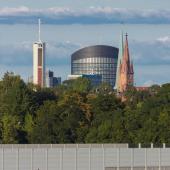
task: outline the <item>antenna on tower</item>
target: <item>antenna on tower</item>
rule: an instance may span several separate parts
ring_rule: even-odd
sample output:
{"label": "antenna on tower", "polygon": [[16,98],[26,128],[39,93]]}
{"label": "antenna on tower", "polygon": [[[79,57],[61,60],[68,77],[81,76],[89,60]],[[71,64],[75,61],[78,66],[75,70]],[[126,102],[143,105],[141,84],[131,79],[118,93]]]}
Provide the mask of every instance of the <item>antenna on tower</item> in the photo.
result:
{"label": "antenna on tower", "polygon": [[40,43],[41,41],[41,19],[38,19],[39,30],[39,34],[38,37]]}

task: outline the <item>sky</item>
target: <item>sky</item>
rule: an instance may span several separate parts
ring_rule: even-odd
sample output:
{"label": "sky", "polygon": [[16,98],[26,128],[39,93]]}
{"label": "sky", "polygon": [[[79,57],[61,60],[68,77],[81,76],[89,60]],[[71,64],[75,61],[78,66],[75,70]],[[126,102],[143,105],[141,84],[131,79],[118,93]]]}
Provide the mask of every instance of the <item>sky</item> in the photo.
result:
{"label": "sky", "polygon": [[153,84],[161,84],[170,82],[170,8],[170,0],[110,0],[57,0],[0,0],[0,76],[3,77],[3,75],[6,71],[10,71],[20,75],[26,82],[32,74],[32,43],[38,40],[38,18],[41,18],[42,23],[41,30],[41,39],[46,42],[47,46],[46,51],[46,58],[47,68],[54,71],[55,76],[61,76],[65,80],[70,72],[70,55],[76,50],[91,45],[104,44],[119,47],[120,32],[128,33],[130,54],[134,62],[135,72],[135,84],[138,86],[145,86]]}

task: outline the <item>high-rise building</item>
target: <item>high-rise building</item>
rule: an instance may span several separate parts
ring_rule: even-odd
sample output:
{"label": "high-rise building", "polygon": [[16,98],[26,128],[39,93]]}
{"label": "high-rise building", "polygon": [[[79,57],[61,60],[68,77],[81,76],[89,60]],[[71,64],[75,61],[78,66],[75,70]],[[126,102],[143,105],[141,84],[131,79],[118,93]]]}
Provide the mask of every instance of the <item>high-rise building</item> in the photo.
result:
{"label": "high-rise building", "polygon": [[119,76],[118,80],[119,80],[118,86],[117,91],[118,89],[118,92],[122,93],[126,91],[129,87],[133,86],[134,82],[134,76],[133,63],[130,58],[128,42],[128,36],[126,33],[126,38],[124,47],[122,59],[120,63],[119,73],[118,77]]}
{"label": "high-rise building", "polygon": [[113,47],[111,46],[101,45],[98,45],[94,46],[90,46],[79,50],[72,54],[71,59],[71,74],[74,75],[99,75],[102,77],[102,82],[105,82],[109,84],[113,87],[115,86],[116,76],[117,67],[118,51],[119,51],[118,48]]}
{"label": "high-rise building", "polygon": [[48,70],[46,73],[46,79],[45,77],[46,81],[46,87],[51,88],[49,87],[54,87],[61,84],[61,77],[54,77],[54,75],[53,71]]}
{"label": "high-rise building", "polygon": [[53,87],[58,86],[56,85],[61,85],[61,77],[53,77]]}
{"label": "high-rise building", "polygon": [[102,75],[98,74],[84,74],[80,75],[68,75],[68,80],[75,80],[79,78],[84,78],[88,79],[91,83],[91,84],[93,87],[98,86],[102,83]]}
{"label": "high-rise building", "polygon": [[54,73],[52,71],[48,70],[46,73],[46,87],[53,87],[53,79]]}
{"label": "high-rise building", "polygon": [[33,84],[37,85],[41,87],[44,87],[45,85],[45,43],[41,41],[40,34],[40,18],[39,21],[39,37],[38,41],[33,44]]}

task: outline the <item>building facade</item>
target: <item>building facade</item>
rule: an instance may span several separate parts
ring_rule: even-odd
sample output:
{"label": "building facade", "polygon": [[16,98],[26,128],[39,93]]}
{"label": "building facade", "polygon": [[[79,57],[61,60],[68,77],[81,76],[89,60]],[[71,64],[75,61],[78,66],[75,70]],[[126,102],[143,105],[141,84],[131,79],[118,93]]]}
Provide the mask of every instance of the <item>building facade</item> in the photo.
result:
{"label": "building facade", "polygon": [[128,148],[128,144],[64,144],[51,144],[45,145],[47,144],[38,145],[40,144],[20,145],[0,145],[0,170],[170,170],[170,148],[163,147],[161,148]]}
{"label": "building facade", "polygon": [[91,83],[92,86],[94,87],[99,86],[102,82],[102,76],[98,74],[91,74],[89,75],[82,75],[83,78],[87,78]]}
{"label": "building facade", "polygon": [[68,80],[75,80],[79,78],[84,78],[88,79],[91,83],[91,84],[93,87],[98,86],[102,83],[102,75],[96,74],[85,74],[81,75],[68,75]]}
{"label": "building facade", "polygon": [[46,70],[46,78],[45,76],[46,82],[46,87],[51,88],[49,87],[54,87],[61,84],[61,77],[54,77],[54,75],[53,71],[48,70],[47,72]]}
{"label": "building facade", "polygon": [[102,82],[105,82],[109,84],[113,87],[115,86],[116,76],[117,65],[118,53],[119,49],[111,46],[100,45],[96,45],[96,46],[85,47],[85,48],[79,50],[72,54],[71,59],[71,74],[74,75],[91,75],[89,74],[101,75],[102,77]]}
{"label": "building facade", "polygon": [[53,87],[54,87],[61,84],[61,77],[53,77]]}
{"label": "building facade", "polygon": [[33,84],[40,86],[40,87],[44,87],[45,85],[45,43],[41,41],[40,36],[40,19],[39,21],[39,40],[33,44]]}
{"label": "building facade", "polygon": [[128,40],[127,36],[128,36],[126,33],[126,38],[123,51],[123,55],[121,61],[120,60],[119,74],[117,75],[118,77],[118,82],[119,80],[117,87],[118,92],[122,93],[126,91],[128,88],[133,86],[134,82],[134,76],[133,63],[130,58],[128,42]]}
{"label": "building facade", "polygon": [[75,75],[68,75],[67,79],[70,80],[75,80],[82,77],[82,75],[77,75],[73,74]]}
{"label": "building facade", "polygon": [[35,42],[33,45],[33,84],[38,85],[41,87],[44,87],[45,85],[45,43],[39,42]]}
{"label": "building facade", "polygon": [[47,88],[52,87],[53,87],[53,81],[54,73],[52,71],[48,70],[47,72],[46,70],[46,87],[49,87]]}

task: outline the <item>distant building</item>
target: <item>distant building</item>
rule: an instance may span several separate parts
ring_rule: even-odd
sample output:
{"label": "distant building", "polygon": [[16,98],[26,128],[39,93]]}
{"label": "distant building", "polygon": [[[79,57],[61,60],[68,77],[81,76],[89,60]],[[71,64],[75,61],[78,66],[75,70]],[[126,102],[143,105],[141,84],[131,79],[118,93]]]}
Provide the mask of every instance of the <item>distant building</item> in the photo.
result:
{"label": "distant building", "polygon": [[33,83],[33,76],[29,76],[28,79],[27,83],[28,82],[29,83]]}
{"label": "distant building", "polygon": [[101,84],[102,82],[102,76],[100,75],[94,74],[90,74],[88,75],[82,75],[83,78],[88,78],[86,79],[90,80],[92,86],[97,86]]}
{"label": "distant building", "polygon": [[68,80],[74,80],[78,78],[82,77],[82,75],[68,75]]}
{"label": "distant building", "polygon": [[54,73],[52,71],[48,70],[46,73],[46,87],[51,88],[49,87],[54,87],[61,84],[61,77],[54,77]]}
{"label": "distant building", "polygon": [[53,77],[53,87],[54,87],[61,84],[61,77]]}
{"label": "distant building", "polygon": [[68,80],[73,80],[77,79],[81,77],[82,78],[88,78],[86,79],[90,80],[92,86],[97,86],[101,84],[102,82],[102,76],[101,75],[93,74],[83,74],[81,75],[68,75]]}
{"label": "distant building", "polygon": [[41,41],[40,36],[40,19],[39,21],[39,39],[37,43],[36,41],[33,45],[33,84],[38,85],[41,87],[44,87],[45,85],[45,43]]}
{"label": "distant building", "polygon": [[129,52],[128,41],[127,35],[126,33],[126,38],[124,47],[123,51],[123,55],[121,61],[120,60],[119,74],[117,75],[118,77],[118,81],[117,88],[118,92],[122,93],[126,91],[129,88],[127,87],[132,87],[134,83],[134,75],[133,64],[130,58]]}
{"label": "distant building", "polygon": [[139,87],[135,87],[137,91],[148,91],[150,87],[146,87],[143,86]]}
{"label": "distant building", "polygon": [[95,45],[97,46],[90,46],[79,50],[72,54],[71,59],[71,74],[74,75],[101,75],[102,79],[102,82],[105,82],[109,84],[113,87],[115,86],[116,76],[117,65],[118,53],[119,49],[111,46],[99,45]]}
{"label": "distant building", "polygon": [[49,70],[46,72],[46,87],[53,87],[53,72]]}

